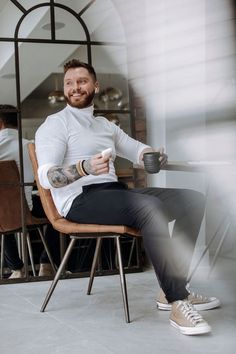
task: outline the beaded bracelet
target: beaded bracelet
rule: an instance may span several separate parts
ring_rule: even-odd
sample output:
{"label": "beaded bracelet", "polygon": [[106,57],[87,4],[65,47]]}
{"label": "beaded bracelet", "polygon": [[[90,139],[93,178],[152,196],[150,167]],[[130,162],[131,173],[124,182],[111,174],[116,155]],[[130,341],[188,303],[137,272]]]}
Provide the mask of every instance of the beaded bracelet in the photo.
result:
{"label": "beaded bracelet", "polygon": [[82,167],[82,161],[81,160],[76,164],[76,168],[80,176],[82,177],[87,175]]}
{"label": "beaded bracelet", "polygon": [[85,175],[89,175],[89,172],[88,174],[84,167],[84,164],[85,160],[82,160],[81,165],[81,167],[83,171],[85,174]]}

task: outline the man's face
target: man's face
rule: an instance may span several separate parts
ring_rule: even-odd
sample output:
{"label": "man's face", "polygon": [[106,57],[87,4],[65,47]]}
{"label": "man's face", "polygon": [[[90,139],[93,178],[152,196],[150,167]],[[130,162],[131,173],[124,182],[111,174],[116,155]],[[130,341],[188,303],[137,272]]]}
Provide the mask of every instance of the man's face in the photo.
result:
{"label": "man's face", "polygon": [[67,103],[73,107],[80,108],[86,108],[92,104],[95,92],[98,88],[98,82],[94,80],[93,76],[84,68],[80,67],[78,68],[72,68],[68,70],[65,74],[64,79],[64,95],[66,99]]}

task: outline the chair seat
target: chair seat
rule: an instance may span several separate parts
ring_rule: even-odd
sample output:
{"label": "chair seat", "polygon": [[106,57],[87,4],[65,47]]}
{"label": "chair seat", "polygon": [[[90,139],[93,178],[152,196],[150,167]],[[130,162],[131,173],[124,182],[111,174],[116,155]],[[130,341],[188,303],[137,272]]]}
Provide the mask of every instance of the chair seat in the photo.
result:
{"label": "chair seat", "polygon": [[58,219],[53,221],[53,227],[62,233],[67,234],[75,234],[80,233],[78,234],[84,233],[89,234],[87,233],[98,234],[106,233],[109,234],[113,233],[116,234],[124,234],[131,235],[137,237],[141,236],[139,231],[135,229],[122,225],[111,225],[89,224],[82,224],[73,222],[68,220],[64,218],[60,218]]}

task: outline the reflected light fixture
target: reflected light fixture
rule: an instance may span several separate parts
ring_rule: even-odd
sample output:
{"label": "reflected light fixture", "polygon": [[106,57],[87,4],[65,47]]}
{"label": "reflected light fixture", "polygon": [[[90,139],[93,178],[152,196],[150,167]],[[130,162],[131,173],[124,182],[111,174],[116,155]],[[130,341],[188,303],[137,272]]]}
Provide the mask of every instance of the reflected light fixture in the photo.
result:
{"label": "reflected light fixture", "polygon": [[[55,22],[55,30],[58,30],[65,27],[65,23],[61,22]],[[41,28],[47,31],[51,31],[51,23],[47,23],[43,25],[42,26]]]}
{"label": "reflected light fixture", "polygon": [[64,94],[62,90],[59,90],[58,85],[58,78],[56,74],[54,74],[55,85],[55,89],[48,94],[48,100],[50,104],[54,104],[64,102],[65,100]]}
{"label": "reflected light fixture", "polygon": [[1,78],[6,79],[15,79],[15,74],[13,73],[9,73],[7,74],[3,74],[1,77]]}
{"label": "reflected light fixture", "polygon": [[127,101],[120,100],[117,104],[118,108],[122,110],[128,110],[129,109],[129,105]]}
{"label": "reflected light fixture", "polygon": [[109,87],[104,90],[103,90],[99,96],[99,100],[105,103],[107,103],[109,101],[113,101],[120,100],[122,97],[122,91],[120,89],[112,87]]}
{"label": "reflected light fixture", "polygon": [[58,90],[54,90],[49,93],[48,98],[49,102],[52,104],[63,102],[65,101],[65,99],[63,91]]}

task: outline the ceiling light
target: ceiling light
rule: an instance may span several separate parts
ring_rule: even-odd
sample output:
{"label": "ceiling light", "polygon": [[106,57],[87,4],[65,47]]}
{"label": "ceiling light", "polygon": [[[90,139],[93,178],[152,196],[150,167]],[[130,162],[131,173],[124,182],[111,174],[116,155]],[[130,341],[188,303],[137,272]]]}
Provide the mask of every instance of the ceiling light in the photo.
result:
{"label": "ceiling light", "polygon": [[107,88],[101,92],[99,96],[99,100],[105,103],[109,101],[113,101],[120,100],[122,97],[122,91],[120,89],[112,87],[109,87]]}
{"label": "ceiling light", "polygon": [[[61,22],[55,22],[55,30],[58,30],[66,26],[65,25],[65,24]],[[51,23],[47,23],[45,24],[44,24],[41,28],[45,30],[50,31],[51,29]]]}
{"label": "ceiling light", "polygon": [[15,78],[15,74],[14,73],[10,73],[8,74],[3,74],[1,77],[1,78],[6,79],[14,79]]}

